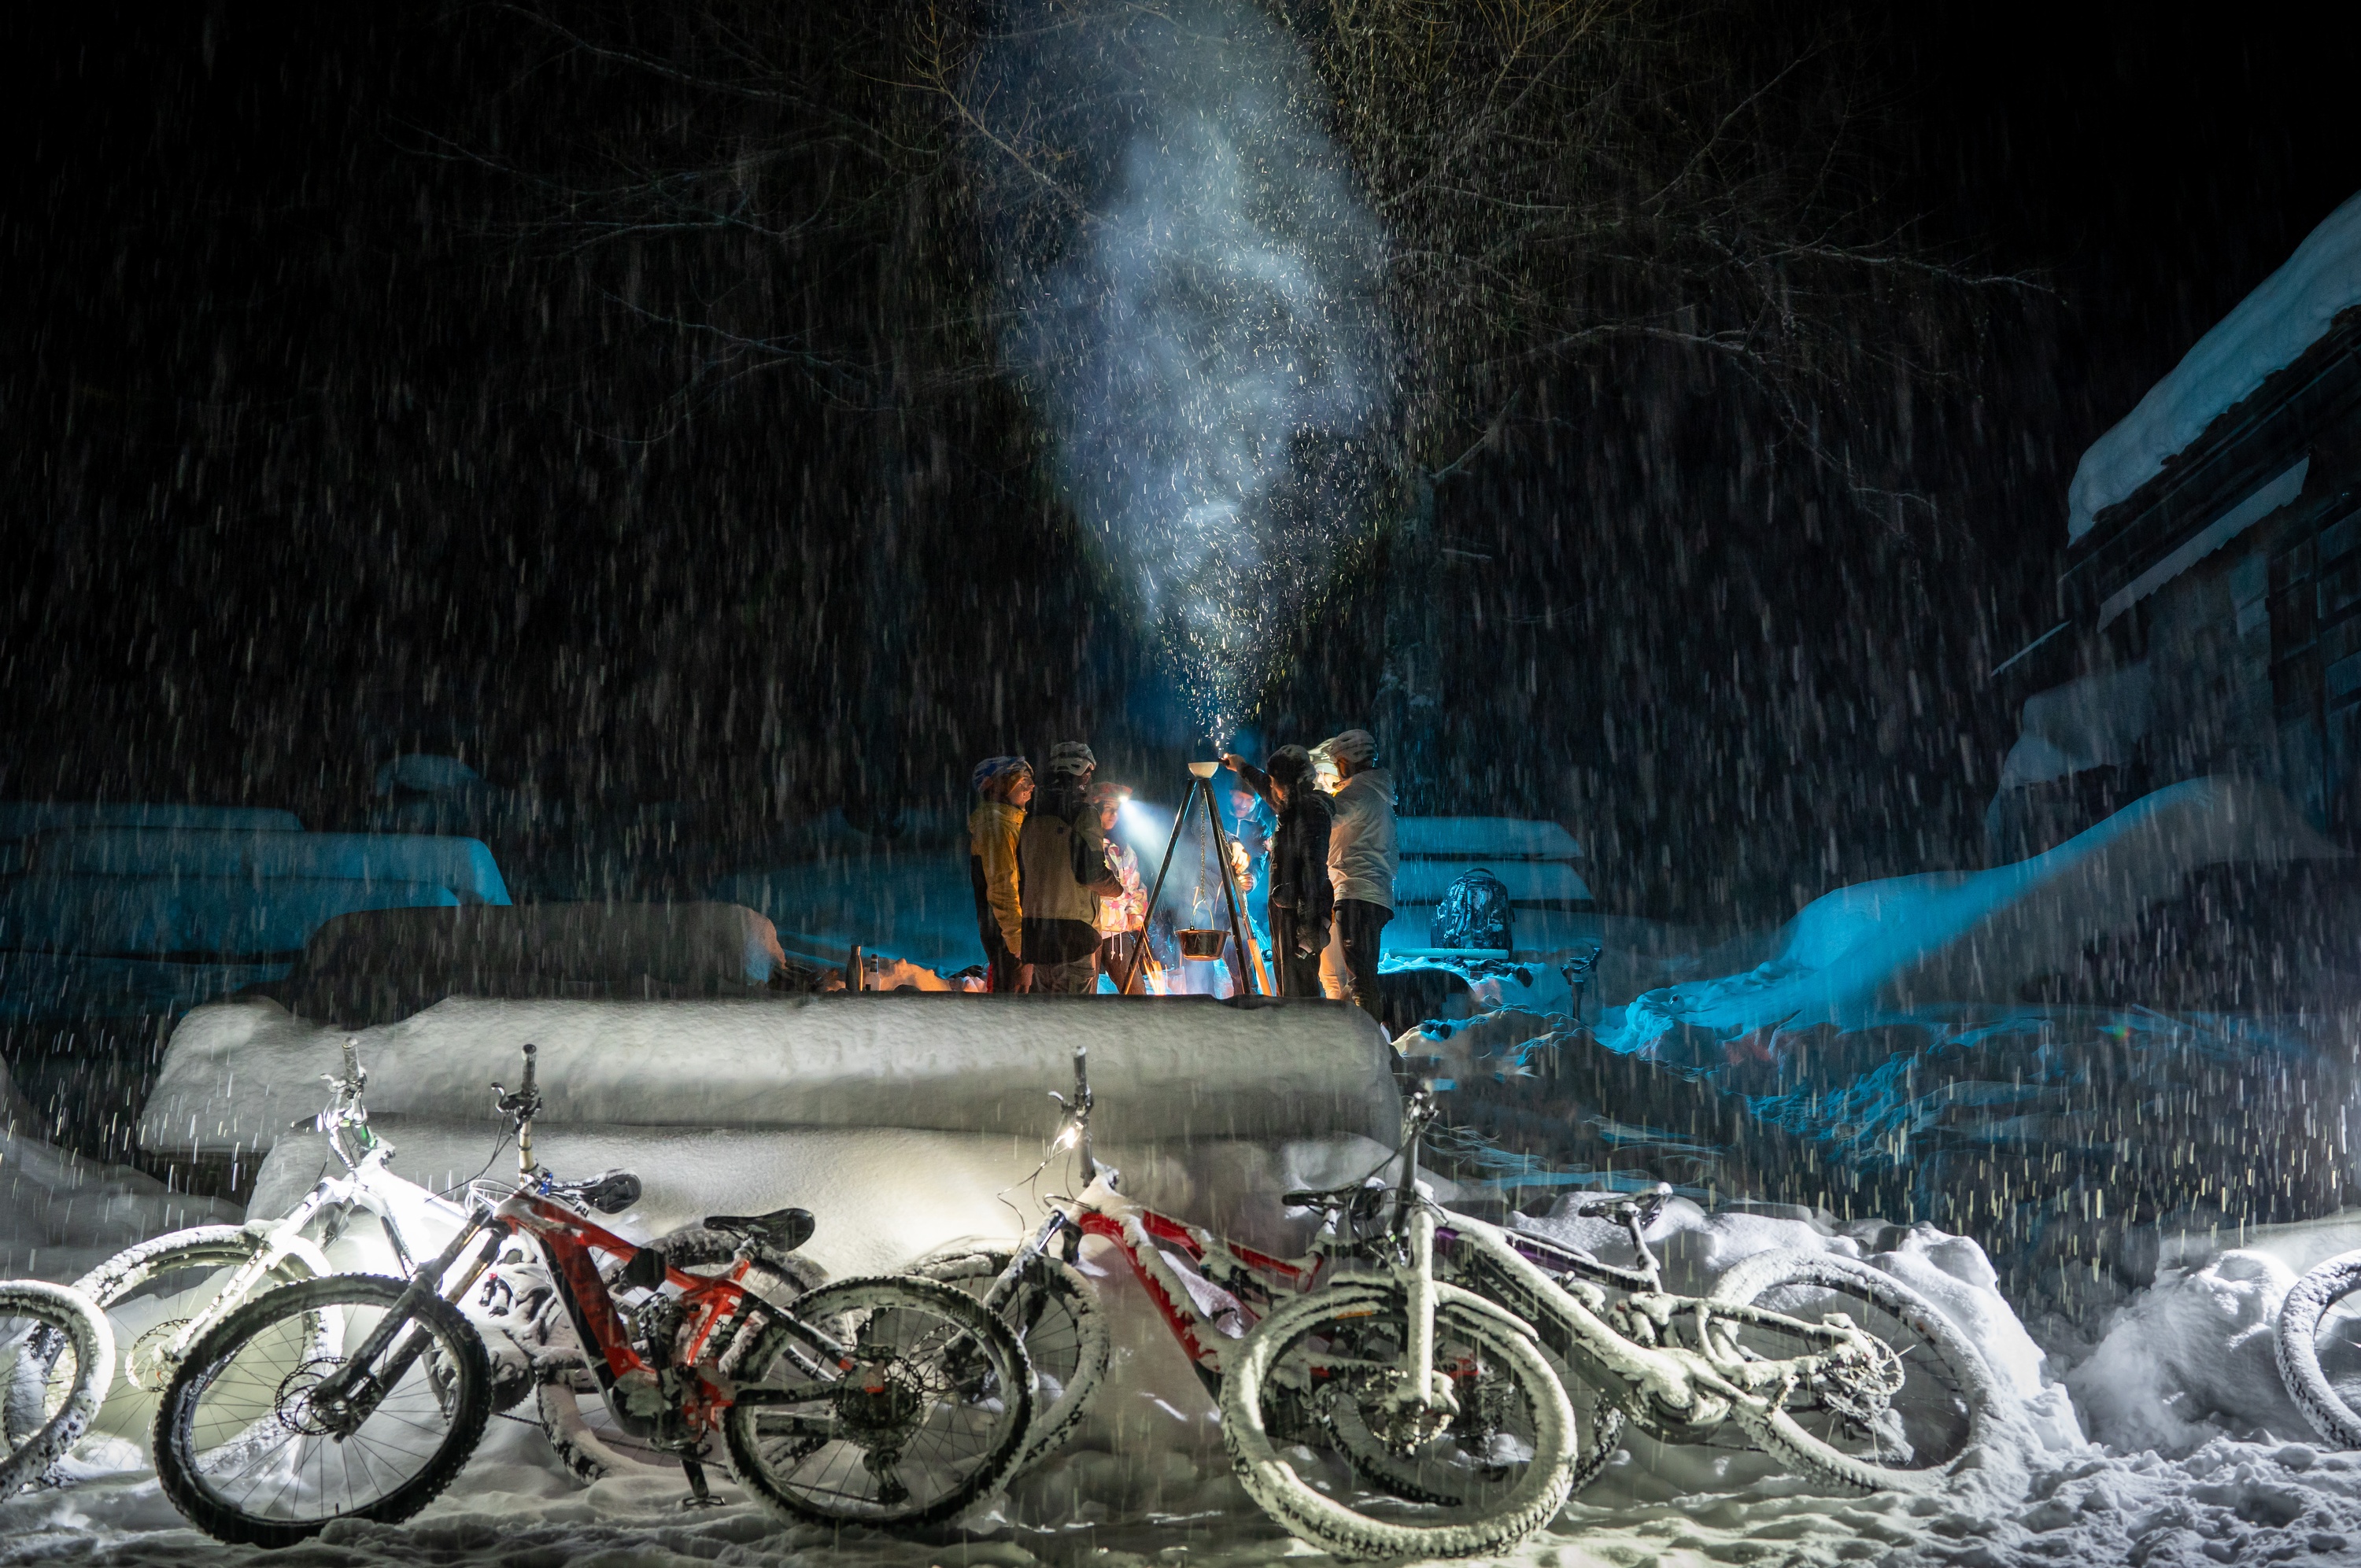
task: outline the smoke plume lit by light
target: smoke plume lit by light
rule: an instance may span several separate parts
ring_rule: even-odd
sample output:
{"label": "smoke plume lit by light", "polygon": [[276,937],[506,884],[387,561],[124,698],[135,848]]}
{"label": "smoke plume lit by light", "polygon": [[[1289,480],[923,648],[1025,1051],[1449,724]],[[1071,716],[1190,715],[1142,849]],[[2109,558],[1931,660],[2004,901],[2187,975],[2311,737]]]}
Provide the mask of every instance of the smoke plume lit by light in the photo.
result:
{"label": "smoke plume lit by light", "polygon": [[1002,171],[994,238],[1009,313],[1003,348],[1056,434],[1057,470],[1073,506],[1168,653],[1200,723],[1224,732],[1252,710],[1297,612],[1320,588],[1364,510],[1388,394],[1389,338],[1378,292],[1385,258],[1381,233],[1348,168],[1321,126],[1327,105],[1295,42],[1255,5],[1236,0],[1186,0],[1166,8],[1016,0],[979,65],[972,97],[999,117],[995,150],[1016,148],[1023,169]]}

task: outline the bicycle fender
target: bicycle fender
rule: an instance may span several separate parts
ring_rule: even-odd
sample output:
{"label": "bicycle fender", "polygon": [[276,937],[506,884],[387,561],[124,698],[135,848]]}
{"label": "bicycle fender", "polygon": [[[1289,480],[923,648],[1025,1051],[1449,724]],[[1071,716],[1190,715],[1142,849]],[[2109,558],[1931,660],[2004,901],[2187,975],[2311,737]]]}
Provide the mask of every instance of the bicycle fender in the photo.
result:
{"label": "bicycle fender", "polygon": [[275,1250],[283,1255],[296,1259],[313,1271],[314,1277],[327,1277],[339,1272],[327,1259],[320,1247],[305,1237],[297,1235],[282,1238],[275,1244]]}

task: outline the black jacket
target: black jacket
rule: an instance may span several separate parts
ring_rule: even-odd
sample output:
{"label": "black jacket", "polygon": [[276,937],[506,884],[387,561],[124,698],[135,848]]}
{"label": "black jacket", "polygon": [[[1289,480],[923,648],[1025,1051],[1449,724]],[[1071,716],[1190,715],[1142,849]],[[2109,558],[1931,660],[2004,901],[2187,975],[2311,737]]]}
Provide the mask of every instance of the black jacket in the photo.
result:
{"label": "black jacket", "polygon": [[1249,765],[1240,771],[1246,783],[1279,812],[1279,823],[1269,840],[1268,894],[1272,908],[1292,910],[1301,927],[1324,928],[1333,912],[1334,888],[1328,867],[1329,839],[1334,813],[1329,798],[1305,782],[1290,790],[1289,804],[1279,806],[1267,773]]}

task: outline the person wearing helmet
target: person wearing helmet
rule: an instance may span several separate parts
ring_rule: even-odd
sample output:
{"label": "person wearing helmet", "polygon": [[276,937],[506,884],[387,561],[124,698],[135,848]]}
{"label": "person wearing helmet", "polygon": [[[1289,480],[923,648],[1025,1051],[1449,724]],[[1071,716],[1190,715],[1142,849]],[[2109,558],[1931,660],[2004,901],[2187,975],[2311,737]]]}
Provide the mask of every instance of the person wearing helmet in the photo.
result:
{"label": "person wearing helmet", "polygon": [[1303,747],[1291,745],[1279,748],[1260,770],[1235,754],[1222,759],[1278,814],[1277,826],[1269,839],[1268,861],[1269,929],[1281,996],[1316,998],[1324,994],[1320,973],[1321,955],[1329,944],[1334,896],[1329,863],[1332,814],[1331,802],[1315,788],[1312,760]]}
{"label": "person wearing helmet", "polygon": [[1349,729],[1322,743],[1311,754],[1315,765],[1331,762],[1341,782],[1332,800],[1334,819],[1329,839],[1328,867],[1334,895],[1334,944],[1348,997],[1382,1023],[1378,972],[1381,930],[1393,916],[1393,884],[1399,859],[1392,781],[1388,772],[1375,765],[1376,741],[1367,730]]}
{"label": "person wearing helmet", "polygon": [[1099,959],[1102,971],[1120,983],[1145,933],[1147,893],[1141,875],[1137,852],[1115,834],[1120,809],[1134,793],[1128,785],[1101,782],[1093,785],[1088,795],[1098,815],[1106,861],[1120,883],[1120,892],[1104,896],[1095,924],[1100,935]]}
{"label": "person wearing helmet", "polygon": [[1033,973],[1032,990],[1053,992],[1089,992],[1096,988],[1100,936],[1097,925],[1104,895],[1122,892],[1122,883],[1106,859],[1104,830],[1089,795],[1096,761],[1087,744],[1069,740],[1051,747],[1047,781],[1024,821],[1017,848],[1022,913],[1022,952]]}
{"label": "person wearing helmet", "polygon": [[980,936],[987,959],[988,988],[996,993],[1024,990],[1021,901],[1018,868],[1018,845],[1026,807],[1034,795],[1035,782],[1030,763],[1020,755],[989,757],[973,770],[971,782],[979,799],[967,822],[971,838],[971,871]]}

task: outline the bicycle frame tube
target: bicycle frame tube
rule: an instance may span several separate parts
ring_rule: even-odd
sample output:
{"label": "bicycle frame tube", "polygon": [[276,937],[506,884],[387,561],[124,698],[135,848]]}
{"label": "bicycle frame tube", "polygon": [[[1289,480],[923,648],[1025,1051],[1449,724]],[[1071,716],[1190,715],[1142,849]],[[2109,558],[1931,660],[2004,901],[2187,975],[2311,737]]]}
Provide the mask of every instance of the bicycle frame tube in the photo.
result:
{"label": "bicycle frame tube", "polygon": [[[553,1200],[519,1191],[494,1211],[500,1223],[534,1238],[551,1265],[552,1280],[604,1396],[610,1396],[620,1379],[637,1375],[653,1377],[669,1369],[653,1366],[633,1345],[591,1254],[605,1253],[626,1261],[642,1249]],[[714,1337],[746,1311],[750,1300],[785,1317],[781,1309],[763,1301],[742,1284],[752,1265],[741,1257],[726,1277],[706,1277],[666,1266],[665,1282],[680,1288],[685,1315],[678,1343],[678,1365],[693,1381],[671,1408],[695,1436],[711,1426],[741,1393],[702,1367]],[[643,1439],[661,1437],[667,1417],[633,1410],[631,1401],[609,1397],[608,1409],[623,1430]],[[745,1390],[748,1402],[807,1397],[808,1390]],[[812,1337],[828,1355],[841,1361],[844,1348],[815,1332]]]}
{"label": "bicycle frame tube", "polygon": [[[1281,1291],[1298,1295],[1311,1289],[1323,1274],[1328,1259],[1319,1253],[1290,1260],[1237,1244],[1129,1201],[1104,1181],[1095,1181],[1040,1233],[1045,1242],[1056,1226],[1070,1225],[1082,1234],[1115,1243],[1185,1354],[1210,1386],[1222,1376],[1224,1344],[1241,1336],[1262,1314],[1240,1286],[1267,1300]],[[1165,1255],[1167,1247],[1186,1258],[1202,1278],[1224,1291],[1236,1303],[1238,1324],[1235,1332],[1222,1326],[1218,1316],[1204,1310],[1180,1273]]]}
{"label": "bicycle frame tube", "polygon": [[[312,1222],[326,1209],[360,1202],[370,1171],[381,1167],[382,1156],[374,1149],[346,1175],[323,1178],[290,1212],[269,1223],[259,1245],[245,1262],[238,1266],[207,1305],[183,1323],[166,1346],[163,1355],[174,1364],[184,1358],[196,1341],[250,1297],[258,1284],[283,1263]],[[403,1274],[410,1272],[410,1260],[397,1235],[393,1241]]]}

